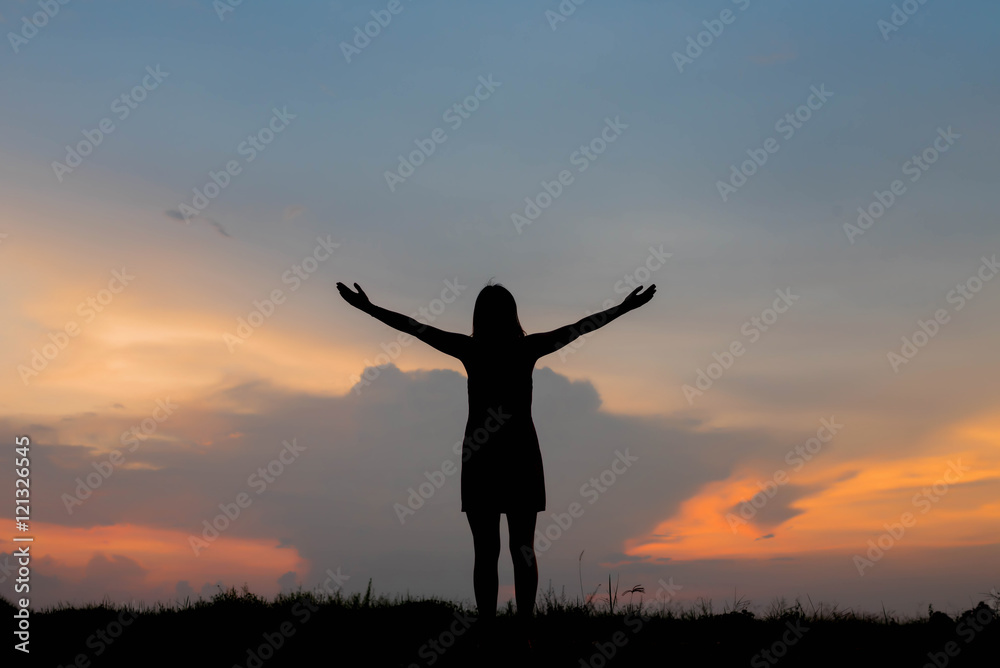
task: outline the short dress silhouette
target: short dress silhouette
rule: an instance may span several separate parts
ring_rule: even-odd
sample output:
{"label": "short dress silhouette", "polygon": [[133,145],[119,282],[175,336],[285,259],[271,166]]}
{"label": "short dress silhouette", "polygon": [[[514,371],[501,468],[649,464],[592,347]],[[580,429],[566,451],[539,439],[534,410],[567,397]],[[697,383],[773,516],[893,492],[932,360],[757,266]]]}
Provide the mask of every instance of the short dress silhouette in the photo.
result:
{"label": "short dress silhouette", "polygon": [[531,413],[532,393],[532,373],[540,352],[540,341],[532,335],[505,344],[480,342],[473,339],[462,359],[468,375],[469,416],[464,433],[461,478],[462,512],[487,511],[497,513],[545,511],[546,501],[543,467],[539,443]]}
{"label": "short dress silhouette", "polygon": [[467,372],[469,411],[462,448],[461,488],[461,512],[486,512],[503,513],[544,511],[546,506],[544,475],[539,443],[531,414],[533,369],[539,358],[559,349],[571,338],[568,327],[503,341],[483,341],[470,336],[424,327],[419,336],[431,346],[462,361]]}

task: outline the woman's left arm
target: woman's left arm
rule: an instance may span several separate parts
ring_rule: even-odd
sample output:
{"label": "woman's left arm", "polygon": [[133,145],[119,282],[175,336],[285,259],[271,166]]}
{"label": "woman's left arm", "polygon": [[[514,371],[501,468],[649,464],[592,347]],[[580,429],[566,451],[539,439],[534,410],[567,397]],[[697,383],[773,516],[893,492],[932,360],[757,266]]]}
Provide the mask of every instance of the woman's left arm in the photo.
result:
{"label": "woman's left arm", "polygon": [[655,293],[655,285],[650,285],[645,291],[640,294],[641,286],[632,291],[621,304],[583,318],[575,323],[558,328],[549,332],[531,334],[526,337],[526,341],[529,348],[537,358],[557,351],[583,335],[601,328],[619,317],[647,303]]}

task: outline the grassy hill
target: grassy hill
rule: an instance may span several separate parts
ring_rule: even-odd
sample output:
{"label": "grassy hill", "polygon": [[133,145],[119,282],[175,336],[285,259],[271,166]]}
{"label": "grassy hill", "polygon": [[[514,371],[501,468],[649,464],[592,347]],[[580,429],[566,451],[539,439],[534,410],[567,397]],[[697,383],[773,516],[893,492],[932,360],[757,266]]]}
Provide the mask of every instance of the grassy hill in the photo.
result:
{"label": "grassy hill", "polygon": [[[369,592],[347,596],[298,592],[266,600],[245,589],[221,591],[209,600],[143,607],[98,604],[82,607],[58,606],[32,613],[31,663],[17,651],[15,665],[75,666],[79,667],[184,665],[253,668],[356,665],[402,667],[499,665],[565,667],[672,666],[914,666],[1000,666],[1000,599],[986,601],[954,618],[937,611],[917,619],[901,619],[889,612],[865,614],[822,606],[774,603],[764,612],[755,614],[743,600],[718,612],[708,601],[688,610],[675,606],[652,608],[637,595],[627,604],[596,598],[585,604],[556,597],[551,589],[543,594],[531,634],[530,651],[510,609],[500,612],[495,638],[484,632],[469,608],[443,600],[376,596]],[[0,613],[9,621],[14,608],[0,598]]]}

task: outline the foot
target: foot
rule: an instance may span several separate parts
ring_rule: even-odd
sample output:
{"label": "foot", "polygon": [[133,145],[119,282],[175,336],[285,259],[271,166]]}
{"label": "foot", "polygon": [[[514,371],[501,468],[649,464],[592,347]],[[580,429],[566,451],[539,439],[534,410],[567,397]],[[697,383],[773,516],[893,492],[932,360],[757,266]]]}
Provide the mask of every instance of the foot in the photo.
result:
{"label": "foot", "polygon": [[516,619],[516,630],[517,636],[516,640],[518,645],[525,648],[530,651],[533,647],[535,641],[534,636],[534,621],[532,617],[526,616],[518,616]]}

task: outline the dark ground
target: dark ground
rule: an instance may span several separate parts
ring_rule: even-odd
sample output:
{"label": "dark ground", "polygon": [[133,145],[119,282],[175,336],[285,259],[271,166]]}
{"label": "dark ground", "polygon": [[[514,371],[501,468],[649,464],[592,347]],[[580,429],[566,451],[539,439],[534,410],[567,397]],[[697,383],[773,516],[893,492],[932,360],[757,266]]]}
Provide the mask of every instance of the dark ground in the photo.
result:
{"label": "dark ground", "polygon": [[[16,650],[13,665],[94,668],[117,666],[205,666],[255,668],[286,666],[478,666],[615,667],[624,666],[788,666],[891,667],[1000,666],[1000,601],[985,602],[955,618],[936,612],[921,619],[901,620],[888,613],[865,615],[822,607],[773,605],[768,613],[753,615],[745,604],[719,614],[705,604],[694,610],[651,609],[647,603],[609,611],[607,602],[585,605],[546,597],[534,621],[532,649],[528,651],[513,617],[502,613],[497,621],[500,640],[493,645],[466,608],[440,600],[391,600],[370,596],[316,596],[305,593],[281,596],[272,601],[232,589],[207,601],[141,610],[111,605],[55,609],[31,613],[30,659]],[[10,623],[14,609],[0,598],[0,613]]]}

